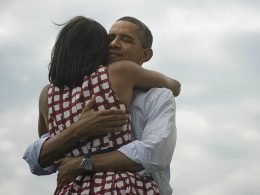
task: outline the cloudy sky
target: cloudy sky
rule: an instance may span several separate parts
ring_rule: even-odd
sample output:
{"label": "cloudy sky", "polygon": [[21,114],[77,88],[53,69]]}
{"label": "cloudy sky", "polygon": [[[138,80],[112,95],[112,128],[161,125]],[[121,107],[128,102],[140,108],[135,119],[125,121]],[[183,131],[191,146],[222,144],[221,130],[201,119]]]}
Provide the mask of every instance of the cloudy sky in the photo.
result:
{"label": "cloudy sky", "polygon": [[140,19],[149,26],[154,36],[154,58],[144,66],[150,69],[157,70],[182,82],[182,94],[176,99],[177,105],[177,118],[178,136],[177,145],[171,166],[171,184],[176,195],[260,195],[260,157],[259,153],[260,143],[260,79],[258,75],[260,71],[260,0],[164,0],[160,1],[142,0],[131,0],[126,1],[118,0],[37,0],[0,0],[0,84],[1,90],[0,113],[1,122],[0,131],[0,194],[31,195],[35,194],[40,195],[52,194],[56,181],[56,175],[41,177],[30,174],[27,164],[22,160],[23,153],[28,145],[37,138],[38,99],[41,89],[47,82],[47,65],[50,59],[50,53],[59,29],[52,22],[61,23],[77,15],[83,15],[97,20],[108,29],[115,20],[121,16],[130,15]]}

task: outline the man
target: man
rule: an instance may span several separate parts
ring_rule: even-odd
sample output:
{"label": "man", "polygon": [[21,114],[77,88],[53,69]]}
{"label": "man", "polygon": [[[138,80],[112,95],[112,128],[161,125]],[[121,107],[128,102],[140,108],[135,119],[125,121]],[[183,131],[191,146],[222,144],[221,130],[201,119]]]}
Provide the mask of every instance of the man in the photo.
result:
{"label": "man", "polygon": [[[171,91],[167,89],[162,89],[154,88],[147,91],[136,91],[131,107],[131,112],[134,141],[114,151],[93,155],[89,158],[91,162],[91,171],[140,171],[140,174],[151,175],[159,186],[160,194],[171,194],[172,190],[169,184],[170,176],[170,164],[174,150],[176,141],[175,112],[175,101]],[[62,158],[62,155],[76,143],[80,138],[84,137],[84,130],[89,129],[104,128],[112,128],[105,126],[108,115],[90,111],[93,103],[92,101],[82,113],[80,121],[62,133],[51,138],[43,137],[30,146],[25,153],[24,158],[29,164],[33,173],[38,174],[49,174],[55,171],[54,165],[42,170],[41,165],[44,167],[51,165],[54,160],[59,171],[58,178],[58,184],[60,187],[76,177],[81,170],[81,162],[86,157],[70,157]],[[116,21],[112,26],[108,34],[110,42],[109,44],[108,61],[113,62],[121,60],[131,60],[141,65],[145,62],[150,60],[153,54],[152,47],[152,35],[149,29],[143,23],[136,19],[131,17],[123,17]],[[123,119],[121,113],[109,113],[111,117],[109,120]],[[116,129],[123,124],[117,123],[121,125],[114,125],[113,128]],[[40,131],[40,136],[44,133]]]}

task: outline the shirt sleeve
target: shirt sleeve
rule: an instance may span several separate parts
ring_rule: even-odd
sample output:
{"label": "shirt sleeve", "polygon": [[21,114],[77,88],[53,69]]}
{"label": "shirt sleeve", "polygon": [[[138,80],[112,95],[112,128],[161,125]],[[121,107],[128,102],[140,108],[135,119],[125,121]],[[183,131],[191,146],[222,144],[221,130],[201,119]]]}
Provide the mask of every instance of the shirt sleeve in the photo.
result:
{"label": "shirt sleeve", "polygon": [[56,172],[57,169],[56,168],[54,165],[44,168],[41,167],[38,161],[42,145],[49,137],[48,133],[45,134],[40,137],[42,138],[40,138],[33,143],[34,144],[29,145],[23,156],[23,159],[28,163],[31,173],[35,174],[36,175],[48,175]]}
{"label": "shirt sleeve", "polygon": [[152,94],[144,102],[144,114],[147,121],[142,134],[140,140],[136,140],[118,149],[118,150],[124,154],[129,158],[144,167],[144,171],[139,174],[148,174],[155,171],[159,171],[169,166],[172,158],[176,143],[176,137],[175,112],[176,109],[174,96],[173,96],[171,90],[164,89]]}

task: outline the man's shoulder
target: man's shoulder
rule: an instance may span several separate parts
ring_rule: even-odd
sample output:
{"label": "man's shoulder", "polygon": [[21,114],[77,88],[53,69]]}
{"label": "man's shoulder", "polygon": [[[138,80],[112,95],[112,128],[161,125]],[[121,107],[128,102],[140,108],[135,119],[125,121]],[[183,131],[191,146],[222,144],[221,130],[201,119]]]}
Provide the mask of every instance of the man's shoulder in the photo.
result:
{"label": "man's shoulder", "polygon": [[175,99],[173,95],[171,90],[163,88],[152,88],[149,90],[145,91],[141,90],[135,91],[135,95],[131,105],[131,110],[132,108],[133,113],[139,113],[139,112],[145,116],[146,117],[151,116],[155,116],[161,113],[162,111],[170,109],[170,108],[175,109],[176,107],[175,103]]}
{"label": "man's shoulder", "polygon": [[143,98],[156,99],[160,96],[162,96],[166,98],[174,98],[173,94],[172,94],[171,90],[170,90],[166,88],[152,88],[148,90],[139,90],[135,91],[135,98]]}
{"label": "man's shoulder", "polygon": [[135,91],[133,101],[132,103],[140,105],[148,105],[154,103],[152,104],[158,105],[162,104],[167,101],[172,101],[170,102],[174,103],[175,99],[173,95],[171,90],[164,88],[152,88],[148,90],[139,90]]}

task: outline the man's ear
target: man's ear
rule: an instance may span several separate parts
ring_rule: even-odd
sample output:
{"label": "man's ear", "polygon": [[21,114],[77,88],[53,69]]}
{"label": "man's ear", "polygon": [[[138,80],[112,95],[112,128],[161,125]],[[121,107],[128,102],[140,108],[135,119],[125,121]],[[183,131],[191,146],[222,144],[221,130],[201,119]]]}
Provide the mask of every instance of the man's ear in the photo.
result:
{"label": "man's ear", "polygon": [[144,50],[144,52],[142,60],[143,63],[148,61],[152,58],[153,54],[153,50],[150,48],[148,48]]}

